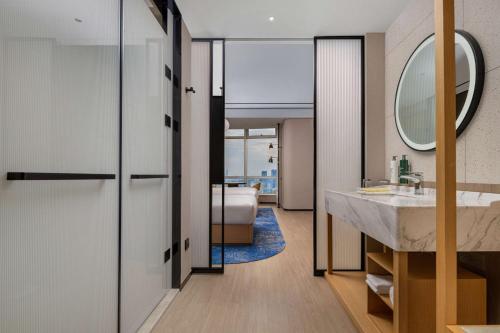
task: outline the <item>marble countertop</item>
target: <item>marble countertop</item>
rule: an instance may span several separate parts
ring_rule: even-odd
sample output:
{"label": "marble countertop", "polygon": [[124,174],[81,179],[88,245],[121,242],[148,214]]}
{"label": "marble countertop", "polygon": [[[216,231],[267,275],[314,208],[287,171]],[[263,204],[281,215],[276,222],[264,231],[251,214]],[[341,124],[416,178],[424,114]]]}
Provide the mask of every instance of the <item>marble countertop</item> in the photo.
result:
{"label": "marble countertop", "polygon": [[[377,203],[397,207],[436,207],[436,189],[424,189],[424,195],[414,195],[414,188],[401,186],[390,186],[391,190],[391,194],[384,195],[382,194],[365,194],[354,191],[352,192],[347,192],[331,191],[334,192],[341,193],[344,195]],[[500,194],[476,192],[457,191],[457,207],[489,207],[493,204],[498,203],[500,206]]]}
{"label": "marble countertop", "polygon": [[[325,195],[326,210],[336,218],[353,226],[373,238],[395,250],[412,252],[429,251],[435,251],[435,214],[436,202],[434,189],[425,189],[424,195],[415,195],[412,188],[391,186],[391,192],[396,195],[378,195],[326,190]],[[457,245],[459,251],[500,251],[500,194],[461,191],[457,191]]]}

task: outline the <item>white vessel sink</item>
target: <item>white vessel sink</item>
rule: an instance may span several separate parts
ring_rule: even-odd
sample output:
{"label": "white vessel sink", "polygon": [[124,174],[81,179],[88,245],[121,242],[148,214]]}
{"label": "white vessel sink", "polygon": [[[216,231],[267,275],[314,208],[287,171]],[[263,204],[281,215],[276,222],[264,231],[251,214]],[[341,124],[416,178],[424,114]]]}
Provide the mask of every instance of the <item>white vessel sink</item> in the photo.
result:
{"label": "white vessel sink", "polygon": [[[346,192],[330,190],[325,190],[325,202],[327,212],[393,249],[397,251],[417,252],[422,251],[435,251],[435,229],[436,193],[434,189],[425,189],[423,195],[415,195],[412,188],[406,187],[391,186],[391,195],[362,194],[355,192]],[[457,251],[500,251],[500,194],[461,191],[457,191]]]}

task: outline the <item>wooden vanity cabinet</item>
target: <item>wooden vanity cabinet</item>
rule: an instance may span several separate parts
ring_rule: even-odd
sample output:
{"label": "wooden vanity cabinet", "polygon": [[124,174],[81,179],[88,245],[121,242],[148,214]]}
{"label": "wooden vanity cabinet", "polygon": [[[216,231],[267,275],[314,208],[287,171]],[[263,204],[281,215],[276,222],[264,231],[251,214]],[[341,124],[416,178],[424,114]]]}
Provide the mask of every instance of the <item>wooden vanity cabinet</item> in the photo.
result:
{"label": "wooden vanity cabinet", "polygon": [[[392,275],[394,283],[394,306],[391,302],[388,295],[379,295],[375,293],[367,286],[367,299],[366,310],[370,315],[388,318],[392,318],[393,326],[392,330],[388,330],[386,325],[378,325],[380,332],[414,333],[429,332],[435,332],[436,294],[435,253],[420,253],[394,252],[386,247],[385,252],[367,252],[367,273],[387,275]],[[463,268],[459,267],[458,278],[458,322],[465,325],[470,324],[486,324],[486,279],[481,276]]]}

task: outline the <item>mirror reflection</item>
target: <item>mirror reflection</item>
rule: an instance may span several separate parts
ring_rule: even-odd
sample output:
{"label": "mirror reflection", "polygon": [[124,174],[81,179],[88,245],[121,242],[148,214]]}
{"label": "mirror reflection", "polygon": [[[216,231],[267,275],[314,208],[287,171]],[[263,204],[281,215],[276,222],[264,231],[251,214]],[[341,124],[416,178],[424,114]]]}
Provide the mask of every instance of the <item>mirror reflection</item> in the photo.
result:
{"label": "mirror reflection", "polygon": [[[396,95],[395,114],[397,127],[403,141],[412,148],[418,150],[431,150],[435,148],[435,47],[434,34],[420,44],[409,59],[401,76]],[[484,74],[484,67],[477,64],[483,58],[478,56],[478,52],[471,43],[470,36],[456,33],[455,55],[456,67],[456,107],[457,129],[466,125],[465,120],[469,121],[478,103],[477,97],[482,89],[482,76],[477,73],[481,69]],[[476,101],[473,100],[476,94]]]}

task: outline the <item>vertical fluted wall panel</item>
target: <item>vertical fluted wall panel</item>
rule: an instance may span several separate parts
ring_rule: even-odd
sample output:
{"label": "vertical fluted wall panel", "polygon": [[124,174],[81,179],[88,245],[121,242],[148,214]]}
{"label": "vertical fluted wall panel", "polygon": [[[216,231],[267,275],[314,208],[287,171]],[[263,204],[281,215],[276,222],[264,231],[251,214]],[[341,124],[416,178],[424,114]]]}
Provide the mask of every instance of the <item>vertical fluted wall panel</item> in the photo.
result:
{"label": "vertical fluted wall panel", "polygon": [[[317,247],[318,269],[325,269],[327,252],[326,241],[326,216],[324,198],[324,189],[352,191],[359,187],[361,176],[361,156],[362,152],[361,139],[362,85],[362,42],[358,39],[317,39],[316,63],[317,67],[316,85],[317,159]],[[340,221],[335,220],[333,238],[333,257],[335,269],[360,269],[361,241],[360,233],[350,226]]]}
{"label": "vertical fluted wall panel", "polygon": [[191,191],[192,195],[191,204],[191,231],[192,263],[193,267],[208,267],[209,263],[209,170],[209,147],[210,137],[209,133],[210,125],[210,67],[210,42],[193,42],[191,54],[192,59],[191,72],[191,77],[192,85],[196,91],[191,100],[191,129],[192,133],[191,142]]}
{"label": "vertical fluted wall panel", "polygon": [[[6,171],[77,173],[118,173],[119,123],[119,0],[112,0],[89,4],[71,0],[61,2],[55,7],[51,1],[17,0],[0,2],[0,95],[0,332],[12,333],[39,332],[82,332],[116,332],[118,303],[118,180],[74,180],[6,181]],[[66,15],[72,10],[85,21],[81,24]]]}

